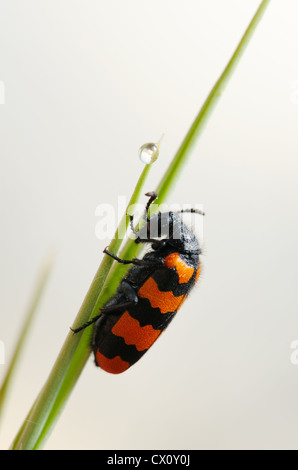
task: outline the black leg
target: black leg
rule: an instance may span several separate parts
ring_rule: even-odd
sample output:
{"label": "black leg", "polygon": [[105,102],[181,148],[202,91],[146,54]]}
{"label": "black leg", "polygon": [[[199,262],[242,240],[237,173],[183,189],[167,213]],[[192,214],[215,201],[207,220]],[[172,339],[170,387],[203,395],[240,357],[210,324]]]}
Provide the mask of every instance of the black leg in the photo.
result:
{"label": "black leg", "polygon": [[110,313],[130,307],[133,304],[135,304],[135,302],[131,300],[127,301],[129,302],[124,302],[120,304],[109,306],[111,307],[104,307],[100,309],[100,313],[94,317],[89,321],[85,323],[76,329],[70,328],[73,333],[75,334],[83,330],[97,321],[101,315],[108,313]]}
{"label": "black leg", "polygon": [[[111,257],[118,262],[125,265],[130,264],[132,264],[138,266],[155,266],[157,265],[156,261],[139,259],[138,258],[134,258],[131,260],[124,260],[109,252],[106,247],[103,251],[106,254]],[[155,242],[159,243],[161,241],[157,240],[152,239],[154,240],[144,240],[144,242],[155,243]]]}
{"label": "black leg", "polygon": [[107,246],[103,251],[103,253],[104,253],[111,257],[118,262],[122,264],[132,264],[133,262],[133,260],[123,260],[110,252],[107,250]]}
{"label": "black leg", "polygon": [[101,313],[94,317],[89,321],[85,323],[79,327],[75,329],[74,329],[70,327],[71,331],[75,334],[81,331],[97,321],[98,319],[101,315]]}
{"label": "black leg", "polygon": [[81,331],[96,322],[102,314],[112,313],[118,310],[122,310],[134,305],[138,302],[138,297],[136,291],[132,285],[128,281],[124,280],[120,283],[121,290],[128,302],[124,302],[117,304],[101,308],[99,314],[94,317],[89,321],[79,327],[75,329],[71,328],[72,332],[75,334]]}

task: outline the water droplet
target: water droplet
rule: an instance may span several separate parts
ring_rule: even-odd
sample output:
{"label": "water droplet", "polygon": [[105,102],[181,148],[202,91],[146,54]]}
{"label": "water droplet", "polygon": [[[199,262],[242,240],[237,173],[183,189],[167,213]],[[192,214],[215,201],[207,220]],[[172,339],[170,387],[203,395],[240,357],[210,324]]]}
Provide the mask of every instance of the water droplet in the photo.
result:
{"label": "water droplet", "polygon": [[150,164],[156,161],[159,155],[159,144],[151,143],[146,143],[140,148],[139,152],[139,156],[141,160],[144,164]]}

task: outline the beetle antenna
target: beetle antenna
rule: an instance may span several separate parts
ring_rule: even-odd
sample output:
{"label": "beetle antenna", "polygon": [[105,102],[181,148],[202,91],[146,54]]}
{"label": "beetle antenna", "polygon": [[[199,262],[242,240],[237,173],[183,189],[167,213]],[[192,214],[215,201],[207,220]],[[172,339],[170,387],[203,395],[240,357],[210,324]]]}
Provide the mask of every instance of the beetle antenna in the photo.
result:
{"label": "beetle antenna", "polygon": [[177,212],[184,213],[194,213],[205,216],[205,212],[198,209],[194,209],[193,208],[189,209],[183,209]]}

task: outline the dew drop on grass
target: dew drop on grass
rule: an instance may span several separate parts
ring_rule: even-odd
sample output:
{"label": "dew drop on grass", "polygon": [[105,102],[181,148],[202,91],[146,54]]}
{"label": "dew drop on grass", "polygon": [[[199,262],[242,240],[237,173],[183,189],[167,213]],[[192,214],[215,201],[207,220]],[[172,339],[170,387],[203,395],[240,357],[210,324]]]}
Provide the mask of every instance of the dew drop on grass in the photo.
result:
{"label": "dew drop on grass", "polygon": [[155,162],[158,157],[159,153],[159,144],[151,143],[147,143],[143,145],[142,145],[139,151],[139,156],[141,160],[144,164],[150,164],[154,162]]}

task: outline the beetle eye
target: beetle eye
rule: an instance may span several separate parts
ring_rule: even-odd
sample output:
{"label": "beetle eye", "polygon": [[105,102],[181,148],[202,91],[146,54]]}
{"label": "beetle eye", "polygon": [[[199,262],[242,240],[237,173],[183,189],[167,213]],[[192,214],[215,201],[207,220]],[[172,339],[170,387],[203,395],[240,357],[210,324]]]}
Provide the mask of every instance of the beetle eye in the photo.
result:
{"label": "beetle eye", "polygon": [[160,240],[153,242],[151,246],[153,250],[157,250],[162,248],[167,245],[168,241],[167,239],[164,239]]}
{"label": "beetle eye", "polygon": [[158,242],[153,242],[155,243],[151,243],[153,244],[151,245],[153,250],[156,250],[160,248],[160,243]]}

